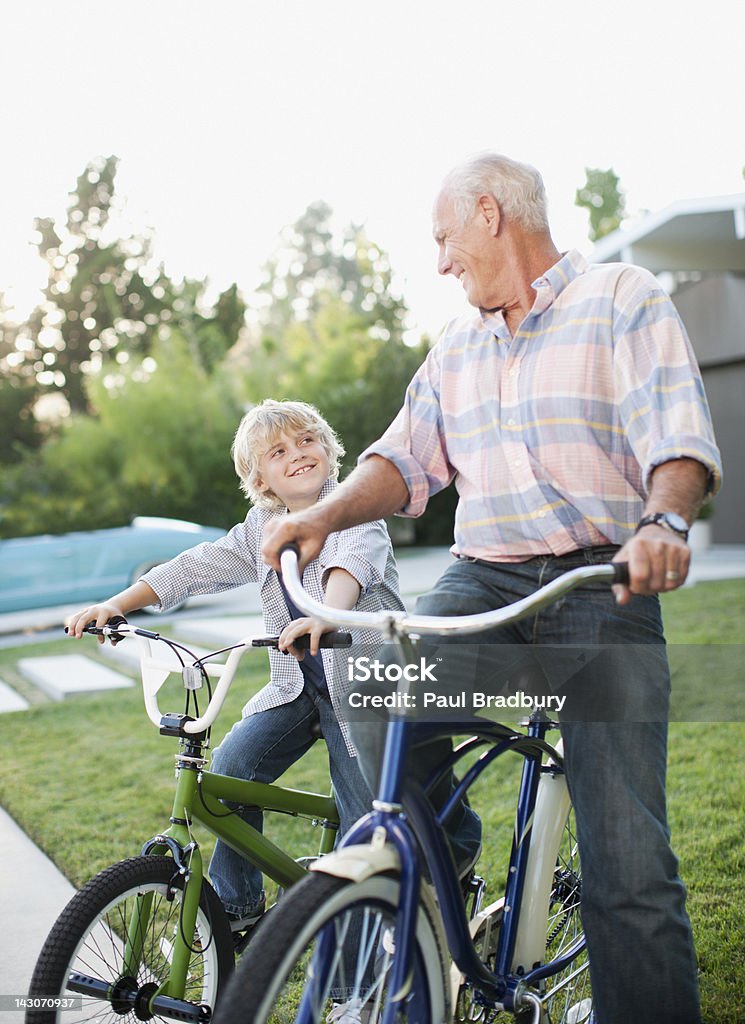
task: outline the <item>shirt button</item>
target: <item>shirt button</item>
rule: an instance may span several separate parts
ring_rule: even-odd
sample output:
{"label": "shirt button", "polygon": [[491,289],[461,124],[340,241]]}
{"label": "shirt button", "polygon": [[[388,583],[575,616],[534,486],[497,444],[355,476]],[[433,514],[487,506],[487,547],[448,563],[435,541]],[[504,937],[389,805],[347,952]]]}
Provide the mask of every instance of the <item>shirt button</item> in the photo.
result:
{"label": "shirt button", "polygon": [[547,514],[545,510],[541,509],[538,513],[538,517],[541,518],[545,518],[546,514]]}
{"label": "shirt button", "polygon": [[515,425],[515,419],[513,418],[509,418],[506,425],[513,426]]}

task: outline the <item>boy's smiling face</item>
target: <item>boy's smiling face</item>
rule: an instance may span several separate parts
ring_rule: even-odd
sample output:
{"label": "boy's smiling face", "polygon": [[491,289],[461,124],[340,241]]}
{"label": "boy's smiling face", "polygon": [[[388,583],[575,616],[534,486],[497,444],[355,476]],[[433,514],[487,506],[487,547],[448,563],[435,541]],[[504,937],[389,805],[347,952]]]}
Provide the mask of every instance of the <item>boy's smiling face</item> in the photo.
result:
{"label": "boy's smiling face", "polygon": [[308,430],[296,432],[282,432],[274,438],[268,449],[260,456],[258,489],[263,492],[270,492],[277,496],[291,512],[302,510],[314,504],[330,474],[329,458],[324,447]]}

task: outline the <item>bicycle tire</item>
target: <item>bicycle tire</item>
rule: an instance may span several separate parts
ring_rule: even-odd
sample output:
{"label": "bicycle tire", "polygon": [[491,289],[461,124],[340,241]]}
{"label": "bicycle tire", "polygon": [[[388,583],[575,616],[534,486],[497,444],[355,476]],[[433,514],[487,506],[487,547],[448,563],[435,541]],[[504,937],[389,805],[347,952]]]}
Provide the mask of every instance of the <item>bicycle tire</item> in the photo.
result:
{"label": "bicycle tire", "polygon": [[[314,872],[296,884],[260,925],[254,940],[241,960],[216,1015],[215,1024],[286,1024],[295,1019],[301,997],[306,1005],[302,1021],[325,1022],[335,1003],[358,997],[363,1024],[379,1024],[385,1004],[387,972],[395,952],[395,917],[401,881],[395,876],[380,873],[360,882]],[[413,1024],[430,1024],[448,1019],[449,992],[443,947],[426,900],[421,901],[418,915],[410,996],[403,1006],[397,1019]],[[324,986],[324,994],[314,999],[313,980],[308,981],[306,972],[313,943],[326,926],[334,927],[337,951],[335,974]],[[348,944],[356,956],[354,964],[345,961],[343,939],[348,933],[352,912],[357,916],[353,943]],[[336,987],[345,992],[334,1000],[327,993]]]}
{"label": "bicycle tire", "polygon": [[[560,845],[549,902],[549,917],[547,935],[546,960],[556,959],[585,935],[581,918],[582,876],[573,813],[570,809]],[[544,1011],[541,1024],[585,1024],[591,1017],[593,1004],[588,955],[585,949],[562,971],[546,979],[539,993],[543,1001]]]}
{"label": "bicycle tire", "polygon": [[[73,996],[67,988],[67,978],[74,971],[114,984],[123,984],[122,941],[137,894],[153,893],[151,922],[144,940],[143,955],[136,979],[126,982],[130,989],[134,986],[145,995],[164,980],[169,966],[170,937],[179,926],[184,880],[171,857],[142,856],[125,860],[107,868],[85,885],[63,909],[42,948],[29,987],[30,997]],[[183,999],[215,1007],[227,980],[234,968],[233,942],[228,921],[219,898],[206,880],[203,884]],[[149,1015],[142,1006],[125,1012],[121,1006],[114,1007],[111,1000],[83,995],[83,1012],[34,1009],[26,1012],[26,1024],[74,1024],[95,1019],[98,1023],[167,1019]]]}

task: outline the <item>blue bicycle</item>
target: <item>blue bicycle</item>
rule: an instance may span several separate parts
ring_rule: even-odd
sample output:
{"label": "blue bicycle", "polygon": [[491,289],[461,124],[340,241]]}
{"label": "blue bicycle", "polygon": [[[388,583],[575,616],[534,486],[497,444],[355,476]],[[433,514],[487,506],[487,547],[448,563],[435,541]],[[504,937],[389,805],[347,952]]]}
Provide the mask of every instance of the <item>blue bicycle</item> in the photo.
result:
{"label": "blue bicycle", "polygon": [[[216,1020],[224,1024],[288,1022],[343,1024],[440,1024],[450,1021],[491,1023],[514,1019],[534,1024],[592,1024],[593,1006],[585,941],[580,916],[582,882],[569,795],[564,774],[561,741],[551,745],[546,735],[558,725],[538,711],[519,729],[487,721],[453,751],[452,757],[422,789],[404,771],[413,725],[403,710],[389,716],[382,770],[372,812],[358,822],[337,851],[317,862],[307,878],[298,883],[262,924],[238,968]],[[485,882],[477,876],[459,877],[442,825],[486,769],[509,751],[523,758],[506,888],[500,898],[485,905]],[[507,625],[552,603],[573,588],[590,581],[627,582],[626,565],[610,564],[577,568],[515,604],[483,614],[449,618],[385,611],[377,613],[337,612],[314,602],[302,589],[297,570],[297,552],[290,548],[282,554],[282,573],[293,601],[307,613],[347,627],[378,628],[401,652],[401,666],[411,662],[411,635],[459,635]],[[426,789],[457,764],[462,778],[444,807],[436,814],[426,797]],[[403,674],[397,692],[402,695],[407,687]],[[453,731],[443,722],[442,735]]]}

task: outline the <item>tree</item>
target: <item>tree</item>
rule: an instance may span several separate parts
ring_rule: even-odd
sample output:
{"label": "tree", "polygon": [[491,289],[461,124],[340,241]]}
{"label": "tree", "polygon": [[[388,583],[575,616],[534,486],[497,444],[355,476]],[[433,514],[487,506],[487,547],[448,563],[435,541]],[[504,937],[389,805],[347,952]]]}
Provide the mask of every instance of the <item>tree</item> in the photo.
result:
{"label": "tree", "polygon": [[340,236],[335,235],[331,225],[332,210],[324,201],[318,201],[309,205],[295,224],[283,231],[280,251],[266,266],[264,279],[257,292],[266,300],[259,319],[266,337],[278,337],[291,323],[309,321],[330,298],[339,298],[360,316],[367,326],[382,338],[401,340],[408,311],[402,298],[392,288],[392,273],[388,257],[379,246],[369,240],[362,226],[351,223]]}
{"label": "tree", "polygon": [[0,464],[6,465],[19,461],[25,449],[37,449],[42,441],[43,433],[34,416],[34,406],[39,397],[39,390],[34,379],[23,374],[20,368],[23,361],[22,353],[17,345],[19,332],[19,326],[8,317],[9,308],[6,303],[4,295],[0,294],[0,436],[4,440],[0,448]]}
{"label": "tree", "polygon": [[44,299],[23,330],[24,374],[45,388],[61,392],[74,412],[87,411],[87,390],[84,382],[110,364],[125,364],[129,358],[146,355],[154,345],[162,324],[178,327],[191,342],[194,356],[212,369],[238,337],[246,310],[235,285],[228,288],[212,307],[205,299],[207,282],[186,280],[180,286],[171,282],[153,256],[152,240],[148,232],[120,235],[119,204],[114,190],[118,160],[112,156],[91,161],[76,182],[64,225],[47,218],[38,218],[35,223],[39,253],[49,267]]}
{"label": "tree", "polygon": [[589,239],[594,242],[614,231],[620,226],[625,216],[625,199],[619,187],[619,178],[612,169],[585,168],[586,182],[584,186],[576,191],[575,205],[586,208],[589,214],[590,222]]}
{"label": "tree", "polygon": [[381,434],[400,408],[406,386],[425,355],[425,346],[412,347],[398,341],[376,337],[362,317],[339,298],[328,297],[309,321],[291,323],[276,341],[266,340],[249,353],[249,371],[245,379],[247,396],[252,403],[267,397],[306,400],[317,406],[342,438],[347,454],[342,465],[344,473],[353,467],[360,452]]}
{"label": "tree", "polygon": [[87,379],[92,415],[74,414],[63,424],[58,436],[49,439],[39,453],[28,453],[24,460],[0,476],[0,537],[32,534],[125,525],[136,514],[169,516],[229,527],[245,515],[245,504],[229,453],[242,406],[228,373],[209,373],[192,357],[191,344],[175,330],[156,341],[150,356],[131,360],[108,374]]}
{"label": "tree", "polygon": [[174,295],[172,312],[172,321],[181,333],[189,342],[193,356],[208,373],[216,369],[236,342],[245,324],[246,305],[235,283],[219,295],[213,306],[207,305],[205,298],[207,281],[186,279],[179,286],[173,286]]}
{"label": "tree", "polygon": [[98,372],[105,361],[123,352],[148,352],[159,324],[166,319],[171,300],[169,283],[153,259],[148,235],[117,237],[115,189],[117,158],[112,156],[91,161],[77,180],[63,225],[50,218],[37,218],[35,224],[39,254],[48,266],[48,279],[43,301],[33,312],[25,329],[25,373],[47,389],[62,392],[74,412],[86,409],[85,377]]}

